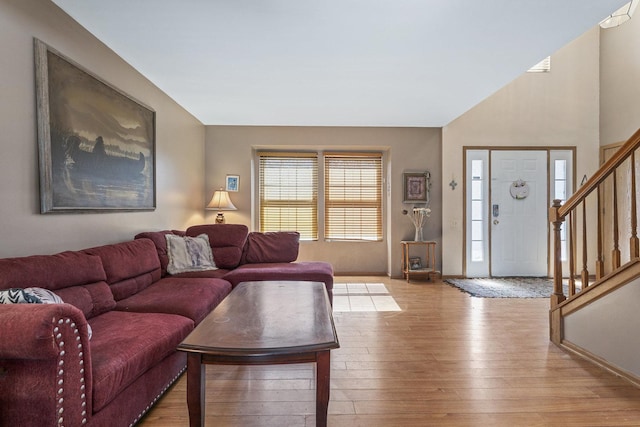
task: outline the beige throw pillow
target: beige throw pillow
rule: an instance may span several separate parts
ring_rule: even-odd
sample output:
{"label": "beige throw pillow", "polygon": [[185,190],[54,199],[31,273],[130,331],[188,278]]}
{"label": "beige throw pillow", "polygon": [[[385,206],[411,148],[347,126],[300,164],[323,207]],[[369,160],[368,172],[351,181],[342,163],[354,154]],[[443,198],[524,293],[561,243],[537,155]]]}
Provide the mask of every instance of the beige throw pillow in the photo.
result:
{"label": "beige throw pillow", "polygon": [[167,272],[173,275],[185,272],[212,270],[217,269],[214,260],[208,237],[205,233],[196,237],[180,236],[170,234],[166,234],[167,248],[167,252],[169,260],[167,267]]}

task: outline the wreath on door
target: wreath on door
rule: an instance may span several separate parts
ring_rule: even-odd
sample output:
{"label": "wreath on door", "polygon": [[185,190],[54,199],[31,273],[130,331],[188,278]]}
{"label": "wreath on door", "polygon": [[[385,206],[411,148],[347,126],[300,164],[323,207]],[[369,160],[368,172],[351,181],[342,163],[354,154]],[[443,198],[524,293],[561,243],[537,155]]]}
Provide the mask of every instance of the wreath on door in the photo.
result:
{"label": "wreath on door", "polygon": [[510,193],[513,198],[519,200],[525,199],[529,194],[529,185],[524,181],[520,179],[514,181],[510,187]]}

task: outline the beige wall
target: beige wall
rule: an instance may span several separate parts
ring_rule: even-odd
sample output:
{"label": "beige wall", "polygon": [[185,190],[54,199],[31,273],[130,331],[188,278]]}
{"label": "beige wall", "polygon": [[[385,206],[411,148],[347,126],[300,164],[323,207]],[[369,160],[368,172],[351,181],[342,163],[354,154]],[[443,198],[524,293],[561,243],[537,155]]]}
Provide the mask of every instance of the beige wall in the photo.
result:
{"label": "beige wall", "polygon": [[571,344],[583,349],[591,355],[600,358],[621,371],[640,377],[640,360],[638,356],[640,349],[640,342],[637,338],[637,330],[631,325],[637,325],[640,321],[640,312],[637,307],[637,302],[640,298],[640,279],[636,278],[613,292],[607,294],[565,317],[563,327],[564,339]]}
{"label": "beige wall", "polygon": [[463,169],[463,146],[577,146],[576,174],[579,183],[582,175],[590,176],[598,167],[597,157],[599,141],[599,28],[594,28],[551,56],[551,73],[526,73],[478,105],[443,128],[443,209],[442,216],[446,219],[443,224],[443,275],[463,275],[463,196],[462,185],[453,190],[447,185],[453,176],[461,184]]}
{"label": "beige wall", "polygon": [[[408,218],[402,215],[403,208],[412,206],[402,204],[402,175],[403,171],[430,170],[432,174],[432,202],[433,214],[424,229],[425,238],[440,241],[441,207],[440,165],[441,155],[441,129],[427,128],[359,128],[337,127],[286,127],[206,126],[206,197],[210,198],[215,189],[224,185],[225,176],[229,174],[240,175],[239,193],[231,193],[232,201],[239,210],[225,213],[228,223],[244,223],[254,230],[251,213],[254,192],[252,188],[252,152],[257,148],[285,149],[350,150],[380,150],[386,153],[387,196],[385,200],[385,237],[383,242],[352,243],[342,242],[302,242],[299,260],[322,260],[330,262],[338,273],[366,273],[389,274],[395,277],[400,277],[400,240],[413,240],[414,228]],[[210,212],[206,220],[213,223],[216,212]],[[438,264],[441,257],[438,252]]]}
{"label": "beige wall", "polygon": [[635,17],[618,27],[607,29],[601,31],[601,77],[600,118],[601,146],[627,140],[640,126],[640,13],[636,12]]}
{"label": "beige wall", "polygon": [[[394,128],[205,127],[199,122],[50,2],[31,0],[1,0],[0,5],[0,51],[2,55],[0,89],[0,127],[2,131],[0,165],[0,234],[0,256],[16,256],[79,248],[129,239],[140,230],[180,228],[212,219],[215,213],[204,213],[202,206],[215,188],[224,185],[225,174],[240,174],[240,192],[231,196],[240,210],[226,214],[229,221],[251,225],[251,152],[254,147],[341,149],[386,149],[388,196],[385,202],[385,242],[378,244],[304,242],[300,259],[324,259],[333,263],[339,272],[375,272],[400,276],[399,241],[413,237],[413,227],[402,213],[402,171],[430,169],[433,177],[432,200],[433,215],[425,229],[425,237],[439,241],[438,260],[445,275],[462,274],[462,146],[521,145],[578,147],[577,176],[590,175],[597,166],[598,125],[603,144],[626,139],[638,127],[640,112],[638,51],[632,44],[640,31],[640,19],[601,33],[595,28],[552,56],[551,74],[525,74],[442,129]],[[37,37],[115,86],[153,108],[157,114],[156,172],[157,208],[154,212],[91,214],[39,214],[39,195],[33,60],[33,36]],[[599,100],[598,73],[599,41],[602,45],[601,96]],[[454,191],[447,185],[453,176],[461,184]]]}
{"label": "beige wall", "polygon": [[[138,231],[168,228],[180,228],[203,221],[204,126],[49,1],[29,0],[1,0],[0,5],[0,48],[1,66],[0,93],[0,186],[0,257],[50,253],[68,249],[76,249],[131,239]],[[156,165],[157,175],[157,209],[152,212],[85,214],[40,214],[38,160],[36,133],[36,119],[33,41],[34,36],[107,81],[155,110],[157,125]]]}

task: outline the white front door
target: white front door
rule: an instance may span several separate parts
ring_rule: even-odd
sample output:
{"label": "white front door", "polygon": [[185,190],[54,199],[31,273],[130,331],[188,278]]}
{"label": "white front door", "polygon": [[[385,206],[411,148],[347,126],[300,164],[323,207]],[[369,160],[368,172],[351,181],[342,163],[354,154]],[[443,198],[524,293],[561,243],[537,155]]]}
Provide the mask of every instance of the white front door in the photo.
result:
{"label": "white front door", "polygon": [[530,150],[522,151],[514,151],[492,150],[491,155],[491,195],[490,218],[491,240],[491,276],[547,276],[547,224],[548,212],[547,189],[547,152]]}

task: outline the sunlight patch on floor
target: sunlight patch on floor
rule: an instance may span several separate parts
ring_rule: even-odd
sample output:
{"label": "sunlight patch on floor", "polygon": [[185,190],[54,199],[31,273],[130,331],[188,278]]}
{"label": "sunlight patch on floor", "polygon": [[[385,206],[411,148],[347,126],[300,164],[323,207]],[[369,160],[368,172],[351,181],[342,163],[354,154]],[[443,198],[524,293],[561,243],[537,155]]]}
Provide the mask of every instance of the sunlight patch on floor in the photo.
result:
{"label": "sunlight patch on floor", "polygon": [[333,312],[371,312],[402,311],[390,294],[383,283],[334,283],[333,292]]}

